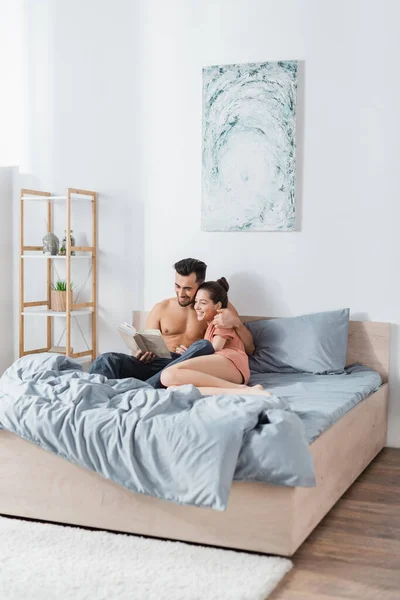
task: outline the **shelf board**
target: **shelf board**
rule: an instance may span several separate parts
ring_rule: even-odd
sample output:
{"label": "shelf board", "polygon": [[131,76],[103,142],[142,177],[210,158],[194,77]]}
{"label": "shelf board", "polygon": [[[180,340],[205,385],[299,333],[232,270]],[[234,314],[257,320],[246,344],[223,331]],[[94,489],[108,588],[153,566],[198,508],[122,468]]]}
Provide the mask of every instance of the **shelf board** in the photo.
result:
{"label": "shelf board", "polygon": [[[66,317],[66,312],[62,312],[54,311],[46,309],[43,310],[39,309],[35,309],[33,310],[26,310],[21,313],[21,315],[30,316],[34,315],[34,316],[57,317]],[[91,314],[94,310],[91,308],[85,308],[83,309],[71,310],[71,316],[78,316],[86,314]]]}
{"label": "shelf board", "polygon": [[[27,258],[42,259],[62,260],[66,260],[67,256],[55,255],[33,254],[25,254],[20,256],[23,259]],[[86,254],[88,255],[70,256],[71,260],[75,260],[92,258],[92,254]]]}
{"label": "shelf board", "polygon": [[[31,201],[50,202],[48,201],[55,202],[61,202],[67,200],[67,196],[47,196],[31,195],[27,194],[22,196],[23,200]],[[89,195],[72,193],[70,194],[71,200],[93,200],[93,196]]]}

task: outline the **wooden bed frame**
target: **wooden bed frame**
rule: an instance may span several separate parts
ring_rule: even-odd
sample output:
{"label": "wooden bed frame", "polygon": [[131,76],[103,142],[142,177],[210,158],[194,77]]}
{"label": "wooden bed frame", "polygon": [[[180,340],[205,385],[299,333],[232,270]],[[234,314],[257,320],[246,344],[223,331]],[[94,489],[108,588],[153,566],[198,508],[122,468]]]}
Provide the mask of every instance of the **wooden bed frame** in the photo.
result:
{"label": "wooden bed frame", "polygon": [[[247,482],[233,482],[227,511],[221,512],[208,509],[185,506],[131,492],[91,471],[73,464],[5,430],[0,430],[0,514],[143,535],[287,556],[291,556],[341,496],[383,447],[386,441],[388,388],[389,340],[390,325],[386,323],[350,322],[347,364],[359,362],[380,372],[384,382],[381,388],[350,411],[311,444],[317,479],[316,488],[294,488]],[[147,313],[138,313],[135,319],[136,324],[143,321]],[[263,317],[242,317],[245,322]]]}

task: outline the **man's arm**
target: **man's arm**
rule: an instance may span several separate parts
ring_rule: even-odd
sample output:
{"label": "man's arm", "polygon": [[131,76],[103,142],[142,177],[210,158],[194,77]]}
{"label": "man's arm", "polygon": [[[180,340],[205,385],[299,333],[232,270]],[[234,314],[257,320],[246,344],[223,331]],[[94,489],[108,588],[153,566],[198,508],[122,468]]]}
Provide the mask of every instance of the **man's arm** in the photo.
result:
{"label": "man's arm", "polygon": [[153,308],[149,314],[146,321],[146,329],[157,329],[161,331],[161,304],[163,303],[157,303]]}
{"label": "man's arm", "polygon": [[221,327],[228,328],[234,328],[245,346],[245,350],[248,355],[252,354],[254,352],[255,348],[252,336],[250,332],[240,319],[238,313],[232,304],[229,301],[228,308],[222,309],[214,319],[214,324]]}
{"label": "man's arm", "polygon": [[[161,313],[162,303],[157,303],[153,308],[149,314],[146,320],[146,329],[156,329],[161,330]],[[150,363],[154,360],[155,356],[152,352],[143,352],[139,350],[135,355],[137,359],[144,363]]]}

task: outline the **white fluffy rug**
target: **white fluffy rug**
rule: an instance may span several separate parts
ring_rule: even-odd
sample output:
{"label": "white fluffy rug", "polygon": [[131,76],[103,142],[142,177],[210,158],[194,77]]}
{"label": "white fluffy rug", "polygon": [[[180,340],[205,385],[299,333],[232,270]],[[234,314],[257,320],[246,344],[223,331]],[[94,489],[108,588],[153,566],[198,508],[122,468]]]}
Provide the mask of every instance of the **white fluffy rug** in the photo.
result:
{"label": "white fluffy rug", "polygon": [[93,531],[0,517],[0,600],[218,600],[265,600],[292,566],[292,562],[286,559],[249,554],[99,531]]}

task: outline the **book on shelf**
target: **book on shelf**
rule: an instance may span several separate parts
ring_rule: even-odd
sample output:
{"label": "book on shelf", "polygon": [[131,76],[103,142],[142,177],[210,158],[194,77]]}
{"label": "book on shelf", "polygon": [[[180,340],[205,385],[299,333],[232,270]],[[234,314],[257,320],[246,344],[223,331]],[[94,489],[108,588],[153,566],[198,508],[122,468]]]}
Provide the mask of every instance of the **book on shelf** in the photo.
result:
{"label": "book on shelf", "polygon": [[162,358],[171,358],[171,355],[159,330],[155,329],[149,329],[138,331],[131,325],[123,321],[118,327],[118,330],[127,347],[135,354],[139,351],[152,353],[156,356]]}

